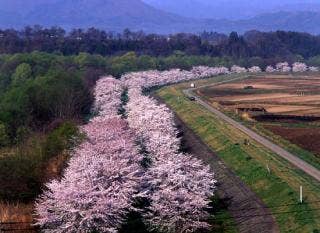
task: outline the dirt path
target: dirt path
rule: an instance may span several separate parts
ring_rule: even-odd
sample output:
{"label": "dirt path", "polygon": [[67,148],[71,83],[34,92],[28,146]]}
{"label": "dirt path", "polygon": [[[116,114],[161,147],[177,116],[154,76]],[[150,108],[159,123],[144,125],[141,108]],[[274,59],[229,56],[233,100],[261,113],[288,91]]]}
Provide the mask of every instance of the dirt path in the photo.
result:
{"label": "dirt path", "polygon": [[[232,217],[233,217],[238,229],[240,233],[275,233],[279,231],[276,221],[267,207],[253,191],[237,177],[235,173],[225,165],[223,161],[185,124],[176,115],[176,123],[179,129],[183,134],[182,141],[187,147],[188,152],[191,153],[203,161],[209,164],[215,173],[215,177],[218,182],[217,192],[218,196],[228,204],[228,210]],[[159,98],[153,95],[159,102],[164,102]]]}
{"label": "dirt path", "polygon": [[234,120],[202,100],[202,99],[193,93],[193,89],[187,89],[183,90],[184,94],[189,97],[194,97],[198,103],[214,114],[234,127],[240,130],[256,141],[272,151],[288,161],[295,166],[314,178],[318,181],[320,181],[320,171],[311,165],[294,155],[285,150],[279,146],[273,143],[272,142],[256,133],[252,130],[244,126],[240,123]]}

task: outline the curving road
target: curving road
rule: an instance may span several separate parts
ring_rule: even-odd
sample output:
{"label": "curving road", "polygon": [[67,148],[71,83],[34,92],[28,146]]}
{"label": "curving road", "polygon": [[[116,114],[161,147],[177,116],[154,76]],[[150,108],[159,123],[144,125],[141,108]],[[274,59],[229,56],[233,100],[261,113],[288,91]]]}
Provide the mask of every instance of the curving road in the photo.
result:
{"label": "curving road", "polygon": [[[194,97],[197,102],[211,112],[221,119],[225,121],[243,132],[256,141],[288,161],[295,166],[318,181],[320,181],[320,172],[318,169],[279,146],[275,144],[269,140],[250,129],[221,112],[204,101],[199,97],[192,92],[202,87],[187,89],[183,90],[183,92],[186,96],[190,97]],[[218,83],[214,85],[218,85],[222,83]],[[230,80],[233,81],[235,80]]]}

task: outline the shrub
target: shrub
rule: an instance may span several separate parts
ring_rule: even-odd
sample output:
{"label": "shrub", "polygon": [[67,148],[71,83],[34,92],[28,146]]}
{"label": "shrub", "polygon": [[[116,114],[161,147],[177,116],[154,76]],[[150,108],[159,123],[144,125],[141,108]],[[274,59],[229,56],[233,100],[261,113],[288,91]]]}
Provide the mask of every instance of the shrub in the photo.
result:
{"label": "shrub", "polygon": [[82,136],[79,131],[77,127],[74,123],[70,122],[65,122],[59,127],[53,130],[48,136],[45,143],[44,147],[46,156],[49,157],[56,155],[62,151],[67,149],[71,149],[75,144],[81,140]]}
{"label": "shrub", "polygon": [[18,200],[27,202],[33,199],[40,194],[44,180],[47,178],[45,169],[53,156],[57,156],[63,151],[72,147],[82,139],[82,136],[74,123],[70,122],[65,122],[46,136],[35,134],[31,135],[30,137],[19,144],[16,149],[16,153],[8,156],[0,157],[0,199],[8,201],[16,201]]}
{"label": "shrub", "polygon": [[8,201],[16,201],[18,200],[27,202],[28,201],[37,195],[38,195],[41,189],[41,173],[39,169],[41,168],[42,160],[41,155],[35,151],[32,153],[18,153],[14,155],[0,158],[0,183],[1,187],[0,192],[0,199]]}
{"label": "shrub", "polygon": [[0,147],[6,146],[9,142],[9,138],[7,134],[6,129],[4,124],[0,123]]}
{"label": "shrub", "polygon": [[32,75],[32,70],[30,65],[26,63],[21,63],[16,69],[14,74],[13,75],[12,80],[13,85],[23,85]]}

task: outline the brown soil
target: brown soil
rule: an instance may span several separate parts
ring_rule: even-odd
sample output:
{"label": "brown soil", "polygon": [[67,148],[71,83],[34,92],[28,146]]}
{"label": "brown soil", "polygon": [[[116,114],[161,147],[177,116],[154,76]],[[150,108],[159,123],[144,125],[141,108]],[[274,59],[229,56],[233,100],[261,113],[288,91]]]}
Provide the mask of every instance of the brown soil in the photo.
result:
{"label": "brown soil", "polygon": [[[236,110],[240,108],[245,109],[256,108],[257,106],[266,110],[266,113],[300,116],[320,116],[320,77],[314,77],[286,76],[284,75],[268,75],[270,76],[263,77],[251,78],[230,83],[213,86],[208,86],[198,90],[197,94],[211,100],[209,101],[218,103],[229,110]],[[253,88],[245,89],[249,86]]]}
{"label": "brown soil", "polygon": [[233,96],[231,97],[227,96],[217,97],[215,98],[217,102],[224,101],[235,101],[240,102],[247,101],[254,102],[265,101],[282,100],[291,99],[292,97],[296,97],[295,95],[282,93],[272,93],[270,94],[259,94],[241,95]]}
{"label": "brown soil", "polygon": [[301,123],[320,122],[320,117],[318,116],[305,116],[289,115],[269,114],[262,114],[258,115],[255,115],[249,116],[253,119],[259,122],[263,122],[266,123],[270,122],[275,123],[294,123],[298,124]]}
{"label": "brown soil", "polygon": [[276,134],[293,143],[299,146],[304,149],[305,149],[314,153],[318,156],[320,157],[320,128],[300,128],[286,127],[274,125],[265,125],[264,127],[269,130]]}
{"label": "brown soil", "polygon": [[278,77],[280,76],[265,76],[267,77],[253,78],[247,79],[239,81],[232,83],[223,84],[216,87],[217,88],[224,88],[222,89],[231,88],[242,88],[246,86],[253,86],[254,88],[261,89],[266,89],[270,90],[279,89],[289,89],[293,90],[297,89],[301,90],[306,89],[310,89],[319,90],[320,83],[320,79],[315,77],[304,77],[294,78],[289,76],[285,76],[281,78]]}
{"label": "brown soil", "polygon": [[293,105],[295,106],[289,105],[275,105],[271,106],[267,106],[265,107],[268,112],[271,113],[286,113],[290,112],[301,111],[312,110],[317,109],[316,107],[308,106],[301,106]]}

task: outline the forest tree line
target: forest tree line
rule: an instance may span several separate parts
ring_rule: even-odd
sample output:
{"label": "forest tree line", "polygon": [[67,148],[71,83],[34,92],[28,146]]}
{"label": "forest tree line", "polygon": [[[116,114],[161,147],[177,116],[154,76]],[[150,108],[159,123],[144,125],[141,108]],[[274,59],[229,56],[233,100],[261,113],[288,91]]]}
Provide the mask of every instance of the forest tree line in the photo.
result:
{"label": "forest tree line", "polygon": [[231,57],[235,59],[241,59],[255,57],[271,63],[275,63],[282,60],[293,61],[299,59],[308,59],[320,55],[320,37],[305,33],[280,31],[270,32],[249,31],[242,35],[233,32],[229,35],[226,35],[213,32],[204,32],[197,34],[189,34],[183,33],[168,35],[146,34],[142,31],[134,32],[125,29],[123,33],[114,33],[92,28],[85,30],[77,29],[67,32],[63,29],[58,27],[44,28],[38,26],[28,27],[21,30],[8,29],[0,30],[0,54],[10,54],[37,51],[67,55],[75,55],[83,52],[105,56],[116,55],[122,55],[128,52],[132,51],[139,55],[160,56],[168,56],[178,51],[188,55],[219,57]]}

